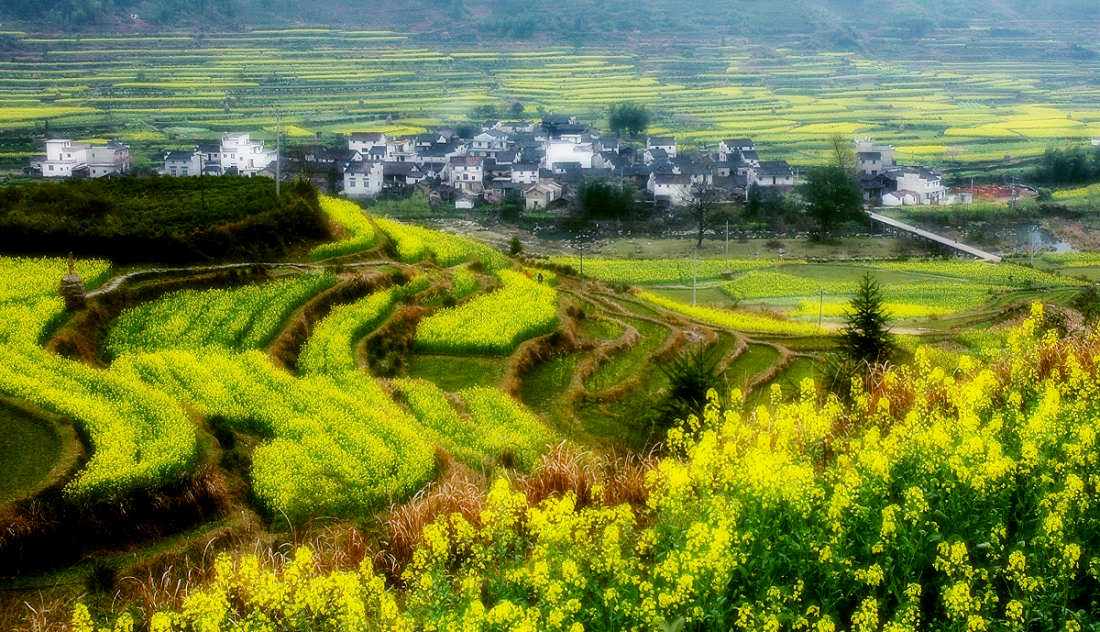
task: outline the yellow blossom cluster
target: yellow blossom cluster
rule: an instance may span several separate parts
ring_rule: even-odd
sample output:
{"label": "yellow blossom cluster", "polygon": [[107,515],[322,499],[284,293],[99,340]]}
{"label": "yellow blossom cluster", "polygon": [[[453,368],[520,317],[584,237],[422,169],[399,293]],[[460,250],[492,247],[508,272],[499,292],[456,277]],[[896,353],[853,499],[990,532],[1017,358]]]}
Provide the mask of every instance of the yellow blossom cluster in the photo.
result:
{"label": "yellow blossom cluster", "polygon": [[[703,415],[686,420],[669,434],[668,453],[647,475],[648,500],[636,506],[610,504],[599,497],[582,504],[571,492],[533,504],[505,479],[494,482],[480,514],[472,519],[454,513],[428,525],[398,588],[387,588],[367,570],[314,572],[304,550],[281,574],[255,568],[251,558],[228,562],[212,585],[192,594],[181,610],[158,614],[159,630],[266,629],[367,629],[384,621],[394,629],[449,630],[644,630],[678,628],[725,630],[885,631],[1086,630],[1100,625],[1100,452],[1096,443],[1100,416],[1100,333],[1065,340],[1046,330],[1040,307],[1008,337],[1007,353],[987,363],[965,358],[948,371],[920,351],[912,364],[895,368],[873,385],[853,384],[851,402],[820,398],[808,384],[796,399],[745,411],[736,392],[723,407],[715,392]],[[73,621],[92,626],[88,611],[77,608]]]}

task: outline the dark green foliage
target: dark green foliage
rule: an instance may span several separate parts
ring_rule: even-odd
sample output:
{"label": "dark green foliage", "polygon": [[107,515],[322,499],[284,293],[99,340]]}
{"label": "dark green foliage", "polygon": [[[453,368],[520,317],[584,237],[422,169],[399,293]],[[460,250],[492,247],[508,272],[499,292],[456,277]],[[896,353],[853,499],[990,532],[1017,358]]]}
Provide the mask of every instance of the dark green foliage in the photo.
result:
{"label": "dark green foliage", "polygon": [[521,217],[525,204],[524,199],[518,191],[509,191],[501,203],[500,210],[500,215],[502,220],[510,222],[517,221]]}
{"label": "dark green foliage", "polygon": [[707,403],[707,391],[720,387],[722,378],[721,363],[722,357],[716,347],[697,346],[686,350],[658,366],[669,382],[664,402],[659,408],[664,427],[692,415],[702,415]]}
{"label": "dark green foliage", "polygon": [[827,239],[834,229],[845,222],[862,219],[862,195],[858,182],[849,171],[841,167],[833,165],[813,168],[809,171],[802,189],[802,197],[806,200],[808,213],[816,223],[818,239]]}
{"label": "dark green foliage", "polygon": [[602,179],[589,179],[582,182],[577,193],[577,202],[580,213],[585,219],[627,219],[634,215],[636,208],[636,196],[634,188],[628,184],[619,185]]}
{"label": "dark green foliage", "polygon": [[513,236],[509,243],[509,251],[510,255],[515,256],[520,255],[523,251],[523,246],[521,242],[518,237]]}
{"label": "dark green foliage", "polygon": [[637,136],[645,132],[649,125],[651,118],[650,114],[644,105],[629,103],[620,103],[610,107],[608,123],[610,130],[617,135],[628,134],[632,136]]}
{"label": "dark green foliage", "polygon": [[79,256],[104,256],[116,261],[174,262],[231,259],[259,259],[283,256],[292,245],[329,237],[315,189],[308,182],[298,181],[284,185],[282,198],[276,198],[273,179],[224,176],[196,178],[139,177],[40,183],[0,189],[0,248],[7,252],[64,254],[71,252]]}
{"label": "dark green foliage", "polygon": [[1080,146],[1061,149],[1050,148],[1046,150],[1033,174],[1034,179],[1041,182],[1052,184],[1077,184],[1100,179],[1100,147],[1093,149]]}
{"label": "dark green foliage", "polygon": [[846,325],[840,336],[841,346],[847,358],[858,363],[873,364],[888,360],[893,350],[893,343],[889,332],[888,319],[883,306],[883,296],[878,283],[870,274],[865,274],[855,295],[851,302],[851,310],[846,317]]}
{"label": "dark green foliage", "polygon": [[1100,319],[1100,292],[1095,285],[1090,285],[1079,292],[1073,299],[1071,303],[1072,307],[1081,313],[1087,323],[1093,323]]}

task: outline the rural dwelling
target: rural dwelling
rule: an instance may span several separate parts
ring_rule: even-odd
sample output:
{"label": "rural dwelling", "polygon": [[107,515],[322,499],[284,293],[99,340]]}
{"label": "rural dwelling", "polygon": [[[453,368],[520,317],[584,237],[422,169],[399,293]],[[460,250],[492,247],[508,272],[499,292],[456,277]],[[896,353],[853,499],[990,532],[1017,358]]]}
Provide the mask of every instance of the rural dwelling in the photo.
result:
{"label": "rural dwelling", "polygon": [[539,165],[526,163],[518,163],[511,166],[511,181],[518,184],[537,184],[539,181]]}
{"label": "rural dwelling", "polygon": [[37,175],[48,178],[60,178],[85,177],[98,178],[113,174],[127,173],[131,167],[129,146],[113,141],[101,144],[75,142],[68,139],[53,139],[45,141],[46,154],[30,160],[30,171]]}
{"label": "rural dwelling", "polygon": [[277,159],[277,151],[265,149],[263,141],[253,141],[248,133],[227,133],[222,136],[219,158],[219,162],[222,173],[236,172],[240,175],[252,177],[265,169]]}
{"label": "rural dwelling", "polygon": [[1092,145],[1098,147],[1100,147],[1100,138],[1096,138],[1092,139]]}
{"label": "rural dwelling", "polygon": [[677,155],[677,144],[675,138],[671,137],[657,136],[647,137],[646,150],[660,149],[664,151],[669,158],[675,158]]}
{"label": "rural dwelling", "polygon": [[738,157],[743,152],[756,151],[754,141],[747,138],[735,138],[733,139],[727,139],[720,141],[718,148],[718,156],[720,162],[727,162],[734,158]]}
{"label": "rural dwelling", "polygon": [[382,192],[384,185],[385,166],[382,162],[364,161],[350,163],[344,173],[344,195],[351,197],[373,197]]}
{"label": "rural dwelling", "polygon": [[484,173],[484,159],[476,156],[455,156],[450,159],[447,168],[447,182],[458,191],[478,195],[483,191]]}
{"label": "rural dwelling", "polygon": [[369,150],[375,147],[386,147],[388,139],[384,133],[380,132],[367,132],[365,133],[355,133],[349,136],[348,143],[349,150],[358,151],[367,154]]}
{"label": "rural dwelling", "polygon": [[883,192],[881,201],[883,206],[923,205],[943,204],[947,198],[947,190],[943,183],[941,175],[936,171],[922,167],[896,167],[886,171],[884,175],[887,180],[887,190]]}
{"label": "rural dwelling", "polygon": [[873,176],[881,173],[888,169],[896,166],[896,152],[892,146],[882,145],[875,145],[872,141],[858,138],[855,142],[857,165],[861,174]]}
{"label": "rural dwelling", "polygon": [[385,162],[383,165],[383,188],[412,186],[424,180],[426,176],[419,166],[411,162]]}
{"label": "rural dwelling", "polygon": [[176,177],[190,177],[199,176],[203,167],[204,162],[203,158],[205,154],[195,151],[170,151],[165,154],[161,174]]}
{"label": "rural dwelling", "polygon": [[578,143],[561,140],[555,140],[547,143],[545,149],[545,156],[542,163],[549,169],[555,170],[558,164],[573,163],[579,164],[581,169],[591,169],[595,153],[591,143]]}
{"label": "rural dwelling", "polygon": [[463,193],[459,193],[455,198],[454,205],[456,209],[469,210],[473,209],[476,204],[476,197]]}
{"label": "rural dwelling", "polygon": [[509,149],[510,143],[508,134],[498,129],[488,129],[473,137],[469,145],[468,154],[472,156],[487,157],[495,158],[497,153]]}
{"label": "rural dwelling", "polygon": [[545,210],[554,202],[562,197],[563,187],[558,183],[551,181],[547,181],[526,187],[523,192],[526,210]]}
{"label": "rural dwelling", "polygon": [[536,124],[530,121],[499,121],[492,127],[507,134],[524,133],[534,133]]}
{"label": "rural dwelling", "polygon": [[404,162],[414,160],[417,154],[415,143],[413,138],[390,138],[385,144],[385,156],[384,160],[388,162]]}
{"label": "rural dwelling", "polygon": [[647,184],[647,190],[657,201],[665,201],[672,206],[683,206],[689,204],[693,198],[691,177],[687,175],[681,175],[661,173],[652,173]]}
{"label": "rural dwelling", "polygon": [[795,183],[795,173],[791,166],[785,161],[763,161],[754,171],[753,186],[776,187],[789,189],[794,187]]}

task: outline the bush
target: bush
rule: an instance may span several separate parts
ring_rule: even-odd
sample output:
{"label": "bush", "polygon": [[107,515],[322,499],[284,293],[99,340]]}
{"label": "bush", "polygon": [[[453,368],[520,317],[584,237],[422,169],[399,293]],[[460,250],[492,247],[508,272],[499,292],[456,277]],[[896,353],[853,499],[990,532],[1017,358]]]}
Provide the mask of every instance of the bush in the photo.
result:
{"label": "bush", "polygon": [[328,234],[315,189],[307,183],[290,184],[278,200],[272,179],[227,176],[215,178],[134,177],[43,183],[0,189],[0,247],[10,252],[59,253],[110,257],[117,262],[152,261],[178,262],[227,259],[263,259],[280,257],[298,243],[326,238]]}

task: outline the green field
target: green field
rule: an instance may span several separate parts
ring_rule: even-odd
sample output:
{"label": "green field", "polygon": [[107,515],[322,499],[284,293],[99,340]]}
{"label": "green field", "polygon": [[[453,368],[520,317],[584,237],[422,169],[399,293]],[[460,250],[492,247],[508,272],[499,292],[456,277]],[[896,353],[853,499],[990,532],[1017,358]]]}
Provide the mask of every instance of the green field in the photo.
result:
{"label": "green field", "polygon": [[770,47],[697,43],[617,49],[548,47],[483,49],[440,44],[420,34],[307,29],[247,35],[174,33],[162,38],[119,35],[83,38],[20,34],[10,36],[35,53],[0,61],[0,129],[12,136],[0,158],[15,166],[37,148],[28,138],[48,120],[51,131],[85,139],[116,137],[135,145],[138,164],[151,164],[162,150],[214,138],[224,130],[245,130],[272,138],[277,109],[292,143],[367,130],[404,134],[466,119],[475,106],[523,104],[522,118],[537,118],[540,111],[569,113],[602,125],[608,104],[626,100],[647,104],[657,114],[651,133],[674,133],[682,143],[712,146],[722,138],[748,136],[756,140],[765,155],[805,166],[823,161],[831,135],[866,136],[897,146],[902,161],[938,164],[979,164],[1033,158],[1049,145],[1083,141],[1100,135],[1099,91],[1090,81],[1100,69],[1100,60],[1027,57],[1004,62],[1005,50],[1047,45],[1040,34],[1003,41],[992,38],[966,58],[948,53],[972,41],[972,31],[945,28],[917,49],[886,38],[878,43],[890,53],[809,51],[781,38]]}
{"label": "green field", "polygon": [[[0,257],[0,396],[61,420],[53,424],[1,407],[0,459],[11,464],[0,477],[0,515],[73,544],[53,549],[48,537],[15,540],[34,555],[0,553],[18,575],[0,581],[16,598],[30,598],[26,586],[48,586],[49,598],[82,600],[104,613],[127,577],[167,573],[208,548],[238,552],[242,542],[326,541],[343,533],[391,547],[394,525],[453,492],[452,484],[479,487],[488,479],[505,477],[555,489],[575,484],[562,455],[634,463],[670,455],[671,360],[685,352],[707,351],[716,361],[713,386],[722,403],[748,405],[745,419],[771,419],[782,428],[804,419],[819,398],[826,402],[823,354],[832,349],[855,283],[867,273],[882,283],[903,359],[924,344],[928,371],[958,367],[1001,353],[1028,302],[1067,305],[1084,285],[1073,273],[1100,266],[1091,253],[1040,257],[1036,267],[946,259],[813,261],[775,257],[728,259],[713,251],[700,260],[655,258],[586,257],[584,271],[571,258],[512,260],[485,243],[381,218],[322,196],[320,206],[335,229],[331,249],[306,248],[279,264],[251,264],[249,276],[215,276],[217,266],[184,266],[165,271],[142,265],[115,267],[103,260],[79,260],[75,270],[94,284],[108,284],[84,309],[67,314],[55,288],[67,265],[61,258]],[[86,541],[66,531],[107,524]],[[0,603],[0,618],[23,606]],[[684,272],[696,266],[698,288]],[[34,522],[37,515],[66,518]]]}

